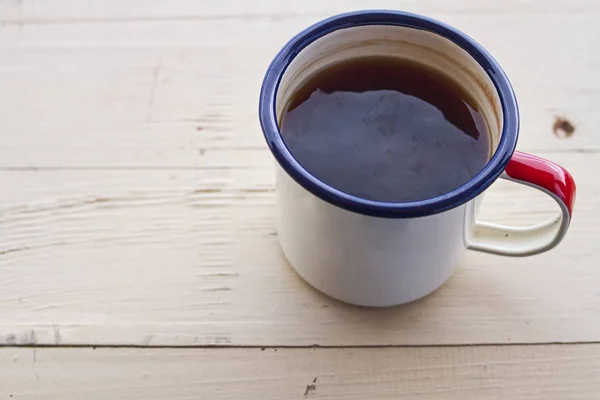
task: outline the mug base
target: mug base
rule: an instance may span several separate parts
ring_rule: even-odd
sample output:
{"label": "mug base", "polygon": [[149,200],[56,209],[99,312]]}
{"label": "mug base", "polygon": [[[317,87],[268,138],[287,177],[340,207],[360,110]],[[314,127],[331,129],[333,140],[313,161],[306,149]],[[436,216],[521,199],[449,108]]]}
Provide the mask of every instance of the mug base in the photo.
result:
{"label": "mug base", "polygon": [[316,279],[312,279],[297,268],[292,263],[283,248],[282,252],[290,268],[309,286],[320,293],[334,300],[353,306],[369,308],[386,308],[410,304],[424,298],[432,294],[444,285],[451,277],[456,269],[451,270],[450,274],[439,282],[417,295],[404,296],[400,295],[394,298],[385,298],[377,299],[372,296],[362,298],[358,296],[346,295],[342,293],[332,291],[322,287]]}

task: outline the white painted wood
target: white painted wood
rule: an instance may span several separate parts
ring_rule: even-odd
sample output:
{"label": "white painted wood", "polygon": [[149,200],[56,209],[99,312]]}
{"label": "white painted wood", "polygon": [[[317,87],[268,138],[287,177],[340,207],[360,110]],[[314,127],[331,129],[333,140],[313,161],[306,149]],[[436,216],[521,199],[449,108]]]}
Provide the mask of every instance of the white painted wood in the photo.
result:
{"label": "white painted wood", "polygon": [[[355,0],[313,1],[177,0],[96,0],[0,1],[0,346],[37,345],[219,346],[215,348],[0,348],[0,398],[41,399],[119,398],[306,399],[548,399],[595,400],[600,389],[600,347],[596,344],[411,348],[231,348],[227,346],[402,345],[496,343],[582,342],[600,341],[600,303],[597,235],[600,182],[594,168],[599,166],[600,139],[597,134],[600,56],[595,51],[600,3],[595,1],[469,0]],[[401,308],[372,310],[349,307],[321,296],[302,282],[282,258],[274,231],[272,162],[256,120],[257,96],[264,70],[279,47],[298,30],[326,15],[358,8],[394,8],[429,14],[459,27],[486,46],[502,64],[514,84],[522,110],[522,132],[518,148],[553,159],[571,170],[578,183],[578,198],[571,233],[556,251],[530,259],[507,259],[470,252],[450,282],[428,298]],[[552,201],[504,181],[488,194],[482,216],[491,221],[527,224],[544,219],[553,209]],[[557,115],[568,118],[577,128],[570,138],[555,137],[551,128]]]}
{"label": "white painted wood", "polygon": [[[286,399],[290,398],[375,399],[596,399],[600,388],[600,348],[597,344],[417,348],[247,349],[227,346],[406,345],[496,343],[583,342],[600,341],[600,306],[597,234],[600,182],[596,172],[600,140],[597,134],[600,56],[595,51],[600,4],[596,1],[466,0],[409,0],[261,1],[57,0],[0,1],[0,346],[37,345],[219,346],[215,348],[0,348],[0,398]],[[507,259],[470,252],[450,282],[428,298],[401,308],[372,310],[349,307],[321,296],[302,282],[282,258],[274,231],[272,160],[263,143],[256,115],[258,89],[265,69],[275,52],[295,32],[325,16],[353,8],[399,8],[429,14],[459,27],[485,45],[503,65],[514,84],[522,110],[522,132],[518,148],[553,159],[570,169],[578,182],[578,198],[571,233],[556,251],[530,259]],[[547,217],[555,205],[531,191],[502,181],[488,194],[482,216],[491,221],[527,224]],[[551,128],[557,115],[567,117],[577,128],[570,138],[555,137]]]}
{"label": "white painted wood", "polygon": [[[2,86],[0,130],[0,168],[50,167],[262,167],[271,164],[257,120],[257,98],[262,76],[273,55],[287,39],[320,17],[291,11],[305,2],[245,2],[240,0],[225,2],[144,2],[96,1],[89,4],[63,0],[56,2],[2,2],[0,8],[5,22],[0,25],[0,82]],[[600,53],[587,50],[595,47],[596,21],[600,6],[594,1],[579,2],[566,8],[569,12],[557,11],[564,2],[554,1],[547,7],[533,1],[491,2],[460,1],[456,4],[432,0],[425,2],[400,2],[396,7],[431,13],[462,29],[486,46],[503,65],[514,84],[522,110],[522,132],[519,144],[521,150],[559,152],[569,151],[600,152],[600,136],[596,135],[597,105],[600,95],[600,84],[597,78]],[[576,127],[575,135],[567,139],[557,138],[551,131],[556,116],[566,116]],[[328,7],[322,2],[310,2],[305,6],[308,13],[327,14],[342,6],[342,1]],[[285,14],[286,18],[268,17],[264,13],[272,9],[276,15]],[[244,18],[240,15],[251,8],[256,17]],[[209,15],[204,19],[174,17],[188,15]],[[367,2],[353,1],[347,8],[354,8]]]}
{"label": "white painted wood", "polygon": [[[335,345],[548,342],[594,341],[600,339],[600,307],[597,235],[600,180],[589,168],[593,154],[552,154],[556,161],[571,169],[579,183],[579,196],[571,230],[563,243],[551,253],[519,260],[469,252],[458,272],[445,286],[428,298],[404,307],[380,310],[359,309],[336,303],[312,290],[294,274],[281,255],[276,239],[272,169],[264,169],[0,171],[2,186],[9,189],[0,195],[0,305],[0,343],[171,345]],[[482,216],[489,220],[526,224],[547,219],[557,206],[531,189],[504,182],[487,196]],[[533,206],[531,200],[544,200]]]}
{"label": "white painted wood", "polygon": [[397,9],[428,14],[445,13],[449,14],[502,15],[506,14],[543,15],[556,13],[565,14],[592,14],[598,12],[598,4],[592,0],[549,0],[542,2],[530,0],[490,0],[483,2],[476,0],[455,0],[451,2],[439,0],[336,0],[325,2],[308,1],[304,2],[288,2],[269,0],[259,0],[251,4],[243,0],[180,0],[176,2],[133,0],[124,3],[118,0],[90,0],[84,4],[76,0],[54,0],[50,2],[44,1],[26,0],[23,1],[6,2],[0,10],[0,18],[6,23],[47,23],[103,22],[109,20],[124,22],[132,20],[180,20],[230,19],[283,18],[308,15],[320,17],[349,10],[382,8]]}
{"label": "white painted wood", "polygon": [[[597,106],[600,86],[597,76],[600,54],[594,52],[599,4],[593,1],[459,1],[337,2],[218,1],[142,1],[1,1],[0,7],[0,343],[171,345],[217,344],[256,345],[327,345],[548,342],[597,341],[600,337],[600,308],[597,233],[600,186],[592,167],[598,166]],[[434,15],[464,30],[487,47],[503,65],[515,85],[522,109],[521,149],[551,158],[571,169],[580,185],[572,232],[556,251],[534,258],[514,260],[470,253],[456,276],[432,297],[399,309],[363,310],[337,304],[311,290],[292,273],[278,250],[274,233],[272,160],[264,144],[256,117],[257,97],[262,75],[272,56],[291,35],[322,16],[345,9],[376,6],[402,8]],[[487,215],[491,220],[528,223],[549,213],[553,203],[543,202],[531,212],[532,193],[505,185],[509,196],[490,195]],[[555,116],[567,116],[577,128],[570,138],[557,138],[552,131]]]}
{"label": "white painted wood", "polygon": [[260,399],[269,400],[302,399],[356,400],[360,399],[393,400],[400,398],[426,400],[471,400],[494,399],[545,400],[553,399],[596,400],[600,389],[600,345],[572,345],[568,346],[526,346],[443,348],[312,349],[154,349],[6,348],[0,349],[0,365],[4,365],[0,393],[3,399],[134,399]]}

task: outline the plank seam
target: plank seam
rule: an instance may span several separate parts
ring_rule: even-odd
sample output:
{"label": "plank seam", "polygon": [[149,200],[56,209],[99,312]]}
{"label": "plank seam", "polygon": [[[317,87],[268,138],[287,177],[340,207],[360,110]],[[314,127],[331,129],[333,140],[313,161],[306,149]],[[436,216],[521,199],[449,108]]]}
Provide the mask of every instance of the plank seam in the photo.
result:
{"label": "plank seam", "polygon": [[121,345],[107,344],[40,344],[25,344],[21,345],[17,344],[0,344],[0,348],[90,348],[94,349],[99,348],[168,349],[258,349],[262,350],[271,349],[366,349],[388,348],[390,349],[397,348],[446,348],[491,347],[513,347],[536,346],[566,346],[589,345],[600,345],[600,341],[575,341],[571,342],[561,341],[553,341],[549,342],[531,342],[501,343],[497,342],[489,343],[434,344],[392,344],[370,345],[320,345],[316,344],[310,345],[223,345],[219,344],[197,345],[147,345],[125,344]]}

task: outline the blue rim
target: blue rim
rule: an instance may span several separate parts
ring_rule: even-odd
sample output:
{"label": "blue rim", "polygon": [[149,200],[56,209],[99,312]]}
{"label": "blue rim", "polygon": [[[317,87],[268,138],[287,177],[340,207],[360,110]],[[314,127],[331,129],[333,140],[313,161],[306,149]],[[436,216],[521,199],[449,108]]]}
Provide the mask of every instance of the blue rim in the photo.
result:
{"label": "blue rim", "polygon": [[[309,27],[291,39],[274,58],[265,75],[261,90],[259,102],[259,116],[262,129],[270,150],[279,164],[296,182],[319,198],[334,205],[353,212],[372,216],[388,218],[409,218],[436,214],[456,207],[474,198],[491,185],[504,170],[514,151],[517,142],[519,126],[518,106],[511,84],[499,65],[485,49],[472,39],[460,31],[446,24],[427,17],[405,12],[382,10],[370,10],[342,14],[328,18]],[[462,186],[449,193],[425,200],[410,202],[382,202],[363,199],[340,191],[315,178],[296,161],[284,143],[278,127],[276,115],[276,103],[277,93],[282,76],[293,59],[308,45],[319,38],[340,29],[366,25],[388,25],[408,27],[433,32],[450,40],[469,53],[488,74],[496,88],[500,99],[503,112],[503,129],[499,145],[490,161],[479,174]]]}

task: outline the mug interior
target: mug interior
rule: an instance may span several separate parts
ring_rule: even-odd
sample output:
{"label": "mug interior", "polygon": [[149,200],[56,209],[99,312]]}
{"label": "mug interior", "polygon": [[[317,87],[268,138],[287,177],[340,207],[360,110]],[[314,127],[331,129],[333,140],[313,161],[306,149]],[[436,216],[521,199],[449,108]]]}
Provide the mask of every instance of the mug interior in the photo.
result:
{"label": "mug interior", "polygon": [[[486,50],[471,38],[453,27],[427,17],[405,12],[386,10],[366,10],[337,15],[312,25],[291,39],[274,58],[267,71],[261,89],[259,104],[259,116],[262,129],[269,148],[283,171],[310,193],[331,204],[355,213],[384,218],[412,218],[440,213],[466,203],[484,191],[502,174],[514,151],[518,137],[519,123],[518,105],[510,82],[498,64]],[[279,126],[284,111],[294,92],[319,70],[335,63],[351,58],[367,56],[371,54],[407,58],[435,69],[455,82],[478,104],[488,126],[491,146],[491,159],[475,177],[451,192],[427,199],[405,202],[387,202],[364,199],[336,189],[314,177],[295,159],[284,142]]]}
{"label": "mug interior", "polygon": [[277,122],[280,128],[282,117],[295,93],[316,73],[334,64],[357,58],[376,56],[396,57],[424,65],[451,80],[474,100],[485,120],[490,138],[490,159],[496,150],[500,141],[503,125],[503,114],[498,92],[488,74],[472,56],[453,42],[433,32],[402,26],[368,25],[351,27],[336,30],[314,41],[299,52],[286,69],[282,77],[277,94],[275,106]]}

